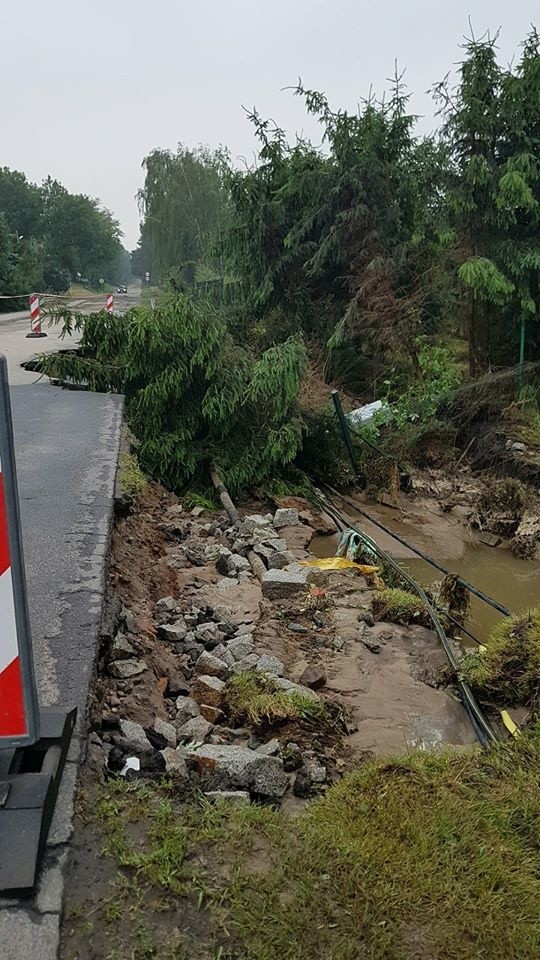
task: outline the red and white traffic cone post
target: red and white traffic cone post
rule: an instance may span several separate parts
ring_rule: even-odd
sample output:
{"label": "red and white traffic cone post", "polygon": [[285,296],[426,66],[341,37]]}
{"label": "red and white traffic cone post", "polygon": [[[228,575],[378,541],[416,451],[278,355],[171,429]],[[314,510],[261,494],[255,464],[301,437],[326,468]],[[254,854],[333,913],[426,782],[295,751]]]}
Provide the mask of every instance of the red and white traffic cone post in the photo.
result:
{"label": "red and white traffic cone post", "polygon": [[29,299],[30,309],[30,317],[31,331],[27,334],[27,338],[38,338],[47,337],[46,333],[42,331],[41,325],[39,296],[36,294],[32,294]]}
{"label": "red and white traffic cone post", "polygon": [[114,299],[112,294],[107,292],[106,297],[106,311],[109,313],[113,313],[114,307]]}
{"label": "red and white traffic cone post", "polygon": [[23,686],[18,643],[11,568],[10,546],[9,542],[2,465],[0,460],[0,619],[2,623],[0,647],[0,737],[9,736],[24,736],[27,732]]}

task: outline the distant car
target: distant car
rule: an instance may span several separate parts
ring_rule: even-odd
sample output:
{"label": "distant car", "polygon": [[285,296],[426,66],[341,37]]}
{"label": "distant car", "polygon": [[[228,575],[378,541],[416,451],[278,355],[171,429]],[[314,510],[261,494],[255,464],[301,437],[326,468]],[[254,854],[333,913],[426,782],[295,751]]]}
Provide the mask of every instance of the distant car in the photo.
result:
{"label": "distant car", "polygon": [[117,293],[126,294],[127,294],[127,287],[126,285],[122,285],[117,288]]}

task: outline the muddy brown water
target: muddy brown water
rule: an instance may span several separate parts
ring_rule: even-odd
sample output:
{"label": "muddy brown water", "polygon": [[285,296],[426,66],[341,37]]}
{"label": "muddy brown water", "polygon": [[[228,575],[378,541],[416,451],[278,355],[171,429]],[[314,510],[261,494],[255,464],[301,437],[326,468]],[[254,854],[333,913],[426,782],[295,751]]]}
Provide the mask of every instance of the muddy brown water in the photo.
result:
{"label": "muddy brown water", "polygon": [[[405,504],[399,510],[372,503],[362,503],[361,507],[394,532],[514,612],[521,613],[540,601],[540,562],[515,558],[509,548],[504,546],[493,548],[481,543],[476,532],[467,528],[458,508],[450,515],[440,513],[436,501],[423,500]],[[351,508],[343,509],[340,503],[341,512],[356,526],[375,540],[380,547],[401,563],[406,571],[425,587],[445,576]],[[467,627],[481,641],[485,641],[492,626],[501,619],[501,614],[473,595]],[[310,547],[315,556],[324,557],[335,554],[339,536],[318,536]]]}

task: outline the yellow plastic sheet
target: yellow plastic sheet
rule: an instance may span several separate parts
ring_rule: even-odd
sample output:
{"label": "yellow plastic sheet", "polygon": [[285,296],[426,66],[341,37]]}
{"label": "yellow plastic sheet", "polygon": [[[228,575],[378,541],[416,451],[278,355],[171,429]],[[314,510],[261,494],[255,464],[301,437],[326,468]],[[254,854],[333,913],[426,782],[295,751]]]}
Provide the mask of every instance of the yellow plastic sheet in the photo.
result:
{"label": "yellow plastic sheet", "polygon": [[502,709],[501,712],[501,718],[505,726],[512,736],[517,739],[520,735],[521,732],[518,727],[510,716],[507,710]]}
{"label": "yellow plastic sheet", "polygon": [[356,569],[363,574],[373,574],[378,572],[380,567],[374,566],[359,564],[344,557],[337,557],[332,557],[300,561],[300,564],[317,568],[323,570],[333,570]]}

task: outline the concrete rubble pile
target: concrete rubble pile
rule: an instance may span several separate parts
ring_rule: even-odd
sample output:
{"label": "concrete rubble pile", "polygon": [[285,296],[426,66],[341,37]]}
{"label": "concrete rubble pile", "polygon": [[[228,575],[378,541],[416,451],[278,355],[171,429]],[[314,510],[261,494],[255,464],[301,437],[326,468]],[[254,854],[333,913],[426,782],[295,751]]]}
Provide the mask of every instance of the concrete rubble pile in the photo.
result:
{"label": "concrete rubble pile", "polygon": [[316,700],[326,680],[323,670],[309,666],[298,684],[286,677],[284,663],[269,650],[257,649],[254,623],[238,623],[225,616],[218,600],[233,586],[256,582],[249,556],[255,555],[263,565],[258,570],[263,601],[273,604],[308,592],[310,570],[299,565],[283,534],[286,528],[296,529],[306,547],[315,531],[309,524],[310,512],[301,517],[295,508],[280,508],[273,514],[246,516],[233,526],[226,526],[223,518],[206,524],[199,508],[187,516],[179,504],[167,510],[161,528],[175,545],[169,564],[176,569],[213,565],[221,577],[214,585],[215,604],[197,604],[184,597],[164,596],[155,601],[151,621],[144,624],[146,634],[152,633],[154,649],[159,648],[175,666],[162,686],[163,717],[149,714],[145,723],[124,715],[124,705],[152,671],[134,612],[123,610],[117,618],[117,627],[100,663],[106,694],[101,729],[90,736],[90,749],[109,777],[171,776],[179,788],[202,790],[209,800],[221,796],[236,802],[267,801],[279,803],[287,792],[306,798],[327,780],[326,766],[316,756],[318,751],[274,738],[271,731],[261,740],[258,731],[230,726],[226,703],[227,682],[236,674],[250,672],[270,677],[283,692],[294,691]]}

